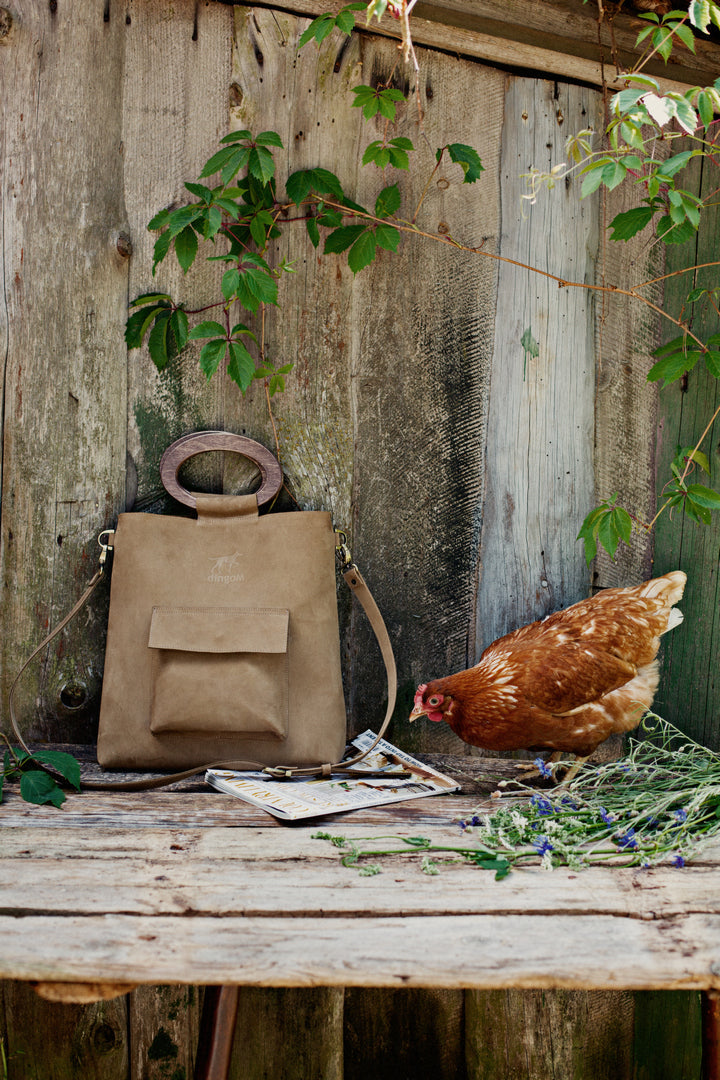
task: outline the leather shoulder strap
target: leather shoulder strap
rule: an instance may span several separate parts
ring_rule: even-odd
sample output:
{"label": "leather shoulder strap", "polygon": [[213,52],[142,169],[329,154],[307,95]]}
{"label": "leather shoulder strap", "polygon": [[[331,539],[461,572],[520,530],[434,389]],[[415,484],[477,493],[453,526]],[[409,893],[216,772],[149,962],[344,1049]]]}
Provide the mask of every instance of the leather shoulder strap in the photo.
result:
{"label": "leather shoulder strap", "polygon": [[[243,770],[259,770],[278,778],[325,776],[344,771],[367,756],[384,735],[394,710],[397,690],[397,673],[392,647],[383,618],[366,583],[355,565],[347,557],[343,574],[345,581],[365,612],[378,642],[386,671],[388,699],[386,713],[377,737],[367,750],[341,762],[302,767],[272,766],[254,761],[228,760],[208,763],[176,773],[131,781],[100,781],[82,780],[84,790],[105,790],[128,791],[150,790],[163,787],[198,774],[209,768],[221,768]],[[31,756],[31,751],[20,732],[14,708],[14,695],[20,679],[33,660],[44,650],[87,603],[103,576],[107,550],[112,548],[112,533],[107,545],[100,543],[103,549],[98,570],[77,602],[64,618],[44,639],[27,659],[13,681],[9,695],[9,714],[14,735],[21,747]]]}

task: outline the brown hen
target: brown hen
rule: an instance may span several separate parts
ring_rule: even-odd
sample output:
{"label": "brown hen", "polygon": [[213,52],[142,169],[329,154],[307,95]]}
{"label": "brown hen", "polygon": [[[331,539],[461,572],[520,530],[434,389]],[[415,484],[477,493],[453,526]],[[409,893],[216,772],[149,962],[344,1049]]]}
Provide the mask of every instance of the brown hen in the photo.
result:
{"label": "brown hen", "polygon": [[682,597],[687,575],[677,570],[634,587],[609,589],[494,641],[483,653],[477,666],[419,686],[410,720],[424,715],[433,721],[445,721],[463,741],[491,751],[548,749],[587,758],[610,734],[634,729],[652,702],[659,681],[657,658],[661,635],[682,622],[682,613],[673,607]]}

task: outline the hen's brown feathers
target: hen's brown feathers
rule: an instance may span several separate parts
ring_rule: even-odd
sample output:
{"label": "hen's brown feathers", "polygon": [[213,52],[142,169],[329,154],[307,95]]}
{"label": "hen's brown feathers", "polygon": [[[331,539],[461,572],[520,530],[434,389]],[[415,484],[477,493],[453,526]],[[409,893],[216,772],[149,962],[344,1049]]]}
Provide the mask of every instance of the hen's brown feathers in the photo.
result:
{"label": "hen's brown feathers", "polygon": [[515,631],[490,644],[475,667],[431,682],[419,689],[411,719],[423,714],[437,720],[444,719],[464,741],[492,750],[533,749],[548,748],[587,756],[613,732],[633,729],[652,702],[658,680],[656,657],[661,636],[683,618],[672,606],[681,598],[687,576],[679,570],[633,588],[605,590],[592,598]]}

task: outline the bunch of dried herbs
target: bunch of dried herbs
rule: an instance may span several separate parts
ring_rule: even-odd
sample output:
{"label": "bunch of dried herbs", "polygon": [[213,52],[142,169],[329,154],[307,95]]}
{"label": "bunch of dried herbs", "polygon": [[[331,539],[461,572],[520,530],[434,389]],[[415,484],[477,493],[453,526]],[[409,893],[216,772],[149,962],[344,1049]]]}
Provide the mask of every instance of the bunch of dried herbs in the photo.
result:
{"label": "bunch of dried herbs", "polygon": [[[598,765],[585,765],[571,783],[542,791],[513,781],[494,797],[507,801],[491,814],[481,808],[456,823],[460,833],[459,843],[438,844],[425,837],[388,836],[349,839],[319,831],[314,836],[331,841],[342,853],[343,865],[357,866],[361,874],[380,873],[380,858],[422,852],[422,870],[434,875],[441,865],[465,861],[493,871],[497,879],[505,878],[512,868],[538,864],[547,871],[562,865],[578,870],[597,864],[650,867],[665,863],[680,868],[720,834],[720,757],[653,713],[647,715],[622,760]],[[550,772],[542,759],[537,761],[542,775]]]}

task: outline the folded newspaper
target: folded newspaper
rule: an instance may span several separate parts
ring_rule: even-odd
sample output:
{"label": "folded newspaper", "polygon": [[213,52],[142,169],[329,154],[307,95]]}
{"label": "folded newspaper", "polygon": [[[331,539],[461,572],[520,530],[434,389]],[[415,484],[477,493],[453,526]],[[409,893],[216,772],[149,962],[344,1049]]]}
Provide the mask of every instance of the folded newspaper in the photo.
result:
{"label": "folded newspaper", "polygon": [[[420,762],[384,740],[380,740],[369,755],[352,768],[352,776],[347,773],[335,778],[278,780],[257,772],[242,772],[210,768],[205,775],[206,782],[215,788],[262,808],[282,820],[296,820],[398,802],[456,791],[460,787],[453,780]],[[369,729],[352,741],[352,746],[361,751],[366,750],[377,737]],[[363,776],[368,772],[382,772],[382,776]]]}

